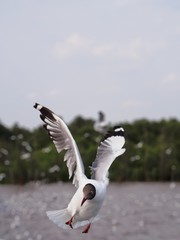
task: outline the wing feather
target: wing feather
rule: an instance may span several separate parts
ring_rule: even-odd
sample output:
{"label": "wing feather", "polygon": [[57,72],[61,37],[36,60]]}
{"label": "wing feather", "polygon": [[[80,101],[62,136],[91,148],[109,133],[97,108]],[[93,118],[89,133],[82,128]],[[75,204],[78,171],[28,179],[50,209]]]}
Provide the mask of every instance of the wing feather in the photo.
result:
{"label": "wing feather", "polygon": [[125,152],[125,148],[122,148],[125,143],[124,132],[123,128],[116,127],[113,131],[107,133],[104,138],[101,142],[98,148],[95,161],[93,163],[91,169],[91,178],[94,179],[101,181],[104,181],[108,183],[108,171],[112,163],[115,159],[117,157],[121,155]]}
{"label": "wing feather", "polygon": [[46,129],[56,148],[58,153],[59,153],[63,150],[67,150],[64,156],[64,161],[65,161],[68,168],[69,177],[70,179],[73,175],[73,184],[77,187],[78,187],[81,180],[86,177],[84,173],[84,168],[80,154],[77,146],[75,141],[70,132],[67,126],[62,119],[53,112],[47,108],[37,103],[33,107],[40,111],[40,117],[45,124],[43,125],[45,129]]}

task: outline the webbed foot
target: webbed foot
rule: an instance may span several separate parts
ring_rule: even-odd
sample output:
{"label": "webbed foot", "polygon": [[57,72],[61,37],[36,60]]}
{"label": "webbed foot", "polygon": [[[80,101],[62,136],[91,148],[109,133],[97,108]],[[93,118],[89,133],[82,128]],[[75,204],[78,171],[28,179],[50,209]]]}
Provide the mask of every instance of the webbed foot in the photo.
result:
{"label": "webbed foot", "polygon": [[91,223],[87,225],[85,229],[84,229],[82,233],[88,233],[89,229],[90,229]]}
{"label": "webbed foot", "polygon": [[73,230],[72,222],[73,220],[73,216],[72,218],[64,224],[69,225]]}

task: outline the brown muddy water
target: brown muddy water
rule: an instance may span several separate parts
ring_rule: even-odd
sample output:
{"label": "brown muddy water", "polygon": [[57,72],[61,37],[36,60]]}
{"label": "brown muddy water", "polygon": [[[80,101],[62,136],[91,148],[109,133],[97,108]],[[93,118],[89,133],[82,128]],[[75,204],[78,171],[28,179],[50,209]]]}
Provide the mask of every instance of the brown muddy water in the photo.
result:
{"label": "brown muddy water", "polygon": [[100,213],[100,219],[93,224],[88,234],[81,234],[82,229],[71,230],[73,229],[65,230],[61,229],[51,222],[44,213],[48,210],[55,210],[65,208],[76,189],[71,183],[60,183],[53,184],[31,183],[24,186],[16,186],[0,185],[0,240],[62,240],[66,239],[71,240],[79,240],[83,239],[92,240],[170,240],[180,240],[180,183],[130,183],[120,184],[110,183],[105,201]]}

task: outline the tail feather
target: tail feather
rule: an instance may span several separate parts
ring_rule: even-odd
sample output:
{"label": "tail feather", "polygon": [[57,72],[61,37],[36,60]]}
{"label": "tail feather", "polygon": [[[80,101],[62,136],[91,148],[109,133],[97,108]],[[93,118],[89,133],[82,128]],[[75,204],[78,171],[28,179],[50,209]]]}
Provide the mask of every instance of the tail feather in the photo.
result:
{"label": "tail feather", "polygon": [[[68,212],[67,208],[65,209],[53,211],[47,211],[46,213],[49,219],[58,226],[64,229],[70,229],[70,226],[66,224],[72,217],[70,213]],[[74,229],[87,225],[91,222],[97,221],[99,218],[99,216],[96,217],[90,220],[77,221],[74,219],[72,223],[73,230]]]}
{"label": "tail feather", "polygon": [[69,212],[68,213],[67,209],[61,209],[63,210],[51,211],[47,211],[46,213],[50,220],[60,227],[64,229],[69,229],[69,226],[65,224],[66,222],[70,220],[71,216]]}

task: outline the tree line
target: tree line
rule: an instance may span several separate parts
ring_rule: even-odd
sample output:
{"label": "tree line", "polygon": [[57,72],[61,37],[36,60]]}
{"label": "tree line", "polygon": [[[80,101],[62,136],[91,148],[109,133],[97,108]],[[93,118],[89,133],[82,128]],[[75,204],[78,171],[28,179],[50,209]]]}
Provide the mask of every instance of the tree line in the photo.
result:
{"label": "tree line", "polygon": [[[180,122],[176,119],[161,120],[157,121],[152,121],[145,119],[141,119],[131,122],[121,122],[117,123],[124,128],[126,141],[125,145],[126,151],[123,155],[117,158],[112,165],[109,172],[109,177],[111,181],[121,182],[124,181],[180,181]],[[0,183],[23,184],[32,181],[43,181],[47,182],[68,181],[68,173],[66,165],[63,162],[64,152],[58,154],[53,143],[42,126],[40,126],[32,130],[27,129],[15,124],[9,128],[0,122]],[[94,130],[94,119],[86,119],[78,115],[68,126],[79,148],[85,167],[86,174],[90,177],[90,172],[89,167],[95,159],[98,144],[103,136]]]}

